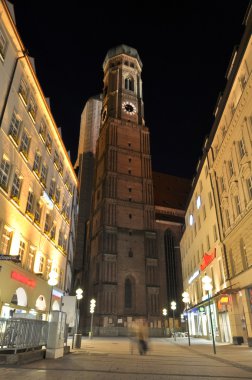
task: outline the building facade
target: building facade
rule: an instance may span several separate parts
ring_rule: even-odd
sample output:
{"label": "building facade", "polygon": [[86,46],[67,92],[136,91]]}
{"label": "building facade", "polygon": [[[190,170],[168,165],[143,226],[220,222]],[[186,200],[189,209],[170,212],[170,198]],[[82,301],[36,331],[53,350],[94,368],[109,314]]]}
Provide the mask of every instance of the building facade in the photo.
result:
{"label": "building facade", "polygon": [[[50,307],[59,308],[61,295],[71,288],[75,239],[75,227],[77,207],[77,179],[61,137],[50,110],[49,101],[45,97],[36,76],[33,59],[28,56],[17,30],[13,8],[11,4],[1,0],[0,5],[0,205],[0,253],[1,257],[0,268],[0,315],[7,318],[16,313],[24,313],[45,319]],[[57,272],[58,284],[53,290],[47,282],[52,272]]]}
{"label": "building facade", "polygon": [[[215,120],[209,138],[206,142],[203,159],[199,165],[194,187],[186,216],[186,228],[181,242],[184,288],[189,290],[192,305],[191,314],[197,313],[199,318],[206,321],[202,335],[209,335],[209,311],[200,315],[200,311],[197,305],[205,295],[202,289],[201,278],[204,271],[211,277],[213,288],[211,295],[211,312],[214,322],[214,333],[220,341],[247,342],[252,346],[252,240],[251,236],[252,218],[251,210],[252,204],[252,179],[251,164],[252,116],[251,112],[252,100],[252,51],[251,46],[252,16],[251,8],[249,8],[244,20],[245,30],[240,45],[234,52],[227,71],[227,81],[225,89],[217,104],[215,111]],[[197,207],[197,198],[201,195],[202,211],[205,204],[206,218],[199,234],[199,226],[198,217],[201,212]],[[210,212],[210,199],[207,194],[211,194],[211,201],[213,205]],[[200,192],[201,184],[204,195]],[[196,255],[199,250],[200,258]],[[197,325],[194,330],[197,334]]]}
{"label": "building facade", "polygon": [[102,100],[102,95],[97,95],[89,99],[85,105],[84,109],[81,116],[80,132],[79,139],[78,155],[75,167],[78,171],[79,193],[79,205],[78,210],[76,247],[74,261],[74,291],[79,287],[85,290],[85,300],[80,303],[80,324],[82,327],[85,323],[86,315],[85,301],[87,299],[87,295],[89,272],[89,263],[87,255],[89,244],[89,224],[91,211],[92,195],[93,181],[95,162],[96,145],[99,134],[101,118]]}

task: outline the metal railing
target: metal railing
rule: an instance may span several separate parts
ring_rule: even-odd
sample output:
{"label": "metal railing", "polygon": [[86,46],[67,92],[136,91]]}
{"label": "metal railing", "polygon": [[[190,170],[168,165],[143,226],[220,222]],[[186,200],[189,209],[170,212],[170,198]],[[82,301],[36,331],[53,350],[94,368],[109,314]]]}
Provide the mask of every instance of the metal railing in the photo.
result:
{"label": "metal railing", "polygon": [[14,351],[15,354],[18,350],[22,350],[26,351],[32,349],[37,349],[46,346],[47,342],[48,332],[48,322],[39,320],[27,319],[20,319],[16,318],[8,319],[0,318],[0,352],[7,351]]}

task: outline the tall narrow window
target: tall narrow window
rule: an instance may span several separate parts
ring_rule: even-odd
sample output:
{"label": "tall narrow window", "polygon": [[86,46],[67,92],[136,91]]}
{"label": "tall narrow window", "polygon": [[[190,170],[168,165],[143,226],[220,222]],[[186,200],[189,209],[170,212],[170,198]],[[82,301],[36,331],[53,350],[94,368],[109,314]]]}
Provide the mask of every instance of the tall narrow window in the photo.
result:
{"label": "tall narrow window", "polygon": [[28,194],[27,204],[26,209],[26,213],[31,214],[33,213],[33,205],[34,195],[32,191],[30,190]]}
{"label": "tall narrow window", "polygon": [[41,163],[41,154],[37,151],[35,154],[34,162],[33,167],[33,171],[38,175],[39,175]]}
{"label": "tall narrow window", "polygon": [[1,162],[0,171],[0,186],[5,190],[7,190],[9,177],[10,171],[10,162],[5,158],[3,158]]}
{"label": "tall narrow window", "polygon": [[130,279],[127,278],[125,281],[125,308],[132,308],[132,285]]}
{"label": "tall narrow window", "polygon": [[248,260],[246,248],[245,244],[243,239],[241,237],[240,242],[240,250],[241,256],[243,267],[244,270],[248,268]]}
{"label": "tall narrow window", "polygon": [[228,161],[229,174],[230,178],[234,175],[234,170],[233,161],[231,160]]}
{"label": "tall narrow window", "polygon": [[9,134],[11,137],[15,142],[17,144],[18,142],[20,130],[21,120],[18,116],[16,112],[14,110],[12,117],[10,126],[9,130]]}
{"label": "tall narrow window", "polygon": [[240,215],[241,211],[240,200],[238,195],[237,195],[235,196],[234,197],[234,204],[235,208],[236,216]]}
{"label": "tall narrow window", "polygon": [[12,236],[13,232],[6,226],[4,226],[2,234],[1,241],[0,250],[1,254],[8,255],[10,250]]}
{"label": "tall narrow window", "polygon": [[234,259],[232,249],[230,249],[229,252],[230,266],[231,272],[231,276],[234,276],[236,273],[236,268]]}
{"label": "tall narrow window", "polygon": [[30,138],[27,133],[25,130],[23,133],[21,142],[20,147],[20,153],[21,151],[26,158],[27,160],[28,156],[29,149],[30,143]]}
{"label": "tall narrow window", "polygon": [[242,159],[243,157],[246,153],[245,144],[243,138],[242,139],[238,141],[238,145],[240,157]]}
{"label": "tall narrow window", "polygon": [[229,212],[226,208],[225,210],[225,214],[226,226],[228,229],[230,226],[230,219]]}
{"label": "tall narrow window", "polygon": [[19,94],[21,98],[25,104],[26,105],[27,105],[29,89],[27,84],[25,80],[23,79],[25,78],[22,78],[20,83],[19,90]]}
{"label": "tall narrow window", "polygon": [[37,105],[33,97],[31,97],[30,100],[28,108],[28,112],[34,122],[35,122],[35,120],[37,112]]}
{"label": "tall narrow window", "polygon": [[25,242],[21,240],[19,244],[19,250],[18,254],[19,254],[21,260],[21,264],[23,265],[25,256],[26,243]]}
{"label": "tall narrow window", "polygon": [[38,201],[36,204],[35,212],[35,216],[34,219],[35,223],[39,225],[40,224],[41,214],[41,207]]}
{"label": "tall narrow window", "polygon": [[20,196],[21,184],[22,180],[19,174],[15,172],[14,177],[11,190],[11,197],[18,203]]}
{"label": "tall narrow window", "polygon": [[247,187],[249,198],[251,201],[252,197],[252,177],[248,178],[246,181]]}
{"label": "tall narrow window", "polygon": [[40,126],[39,133],[42,138],[44,141],[44,143],[46,139],[47,127],[44,121],[42,119]]}
{"label": "tall narrow window", "polygon": [[3,33],[1,29],[0,30],[0,57],[2,60],[3,61],[5,57],[7,45],[7,41],[6,38]]}
{"label": "tall narrow window", "polygon": [[133,78],[129,77],[125,78],[125,89],[127,90],[134,91],[134,82]]}
{"label": "tall narrow window", "polygon": [[46,186],[46,182],[47,178],[48,169],[46,165],[47,164],[42,164],[41,174],[40,178],[43,185]]}

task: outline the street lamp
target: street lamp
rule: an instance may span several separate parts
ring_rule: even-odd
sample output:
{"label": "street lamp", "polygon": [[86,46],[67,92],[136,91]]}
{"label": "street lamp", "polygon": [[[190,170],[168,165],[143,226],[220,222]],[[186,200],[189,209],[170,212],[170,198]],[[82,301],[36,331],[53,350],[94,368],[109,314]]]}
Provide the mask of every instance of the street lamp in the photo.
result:
{"label": "street lamp", "polygon": [[202,278],[203,288],[206,292],[207,290],[208,300],[209,312],[211,328],[212,335],[213,347],[214,354],[216,354],[215,338],[214,337],[213,325],[211,312],[210,299],[209,291],[212,290],[213,287],[211,283],[212,281],[212,279],[208,276],[206,275]]}
{"label": "street lamp", "polygon": [[[80,317],[79,304],[80,301],[83,297],[83,290],[80,288],[79,287],[76,291],[77,306],[76,310],[75,327],[75,346],[76,348],[80,348],[81,346],[81,335],[80,338],[79,338],[78,333],[79,321]],[[73,347],[73,341],[72,343],[72,349]],[[77,340],[77,336],[79,339]],[[74,339],[73,340],[74,342]]]}
{"label": "street lamp", "polygon": [[49,314],[50,316],[51,308],[52,298],[53,294],[53,290],[54,286],[56,286],[58,283],[58,273],[54,270],[53,270],[49,273],[48,277],[49,275],[48,284],[52,287],[51,290],[50,300],[49,307]]}
{"label": "street lamp", "polygon": [[90,304],[91,321],[90,331],[89,336],[89,338],[92,338],[93,333],[92,329],[93,331],[93,318],[94,310],[96,305],[96,301],[95,299],[91,299]]}
{"label": "street lamp", "polygon": [[165,318],[167,315],[167,309],[165,308],[163,308],[162,312],[164,319],[164,335],[166,335],[165,332],[166,331],[165,328]]}
{"label": "street lamp", "polygon": [[182,300],[186,305],[186,320],[188,335],[188,343],[190,347],[190,339],[189,322],[188,305],[190,300],[189,295],[189,293],[187,292],[183,292],[182,295]]}
{"label": "street lamp", "polygon": [[176,341],[175,327],[174,324],[174,312],[176,309],[176,303],[177,302],[173,301],[171,303],[171,308],[173,312],[173,326],[174,340]]}

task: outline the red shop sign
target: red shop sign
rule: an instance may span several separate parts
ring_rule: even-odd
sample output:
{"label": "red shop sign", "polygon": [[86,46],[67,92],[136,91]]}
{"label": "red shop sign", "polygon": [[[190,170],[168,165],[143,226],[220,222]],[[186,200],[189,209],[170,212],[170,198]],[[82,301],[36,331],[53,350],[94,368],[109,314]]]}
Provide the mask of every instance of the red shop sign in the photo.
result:
{"label": "red shop sign", "polygon": [[207,253],[204,254],[202,262],[200,266],[201,271],[202,271],[213,261],[216,256],[216,249],[214,248],[213,252]]}
{"label": "red shop sign", "polygon": [[11,278],[23,283],[29,286],[34,288],[36,285],[36,281],[32,279],[30,279],[20,273],[13,271],[11,273]]}

